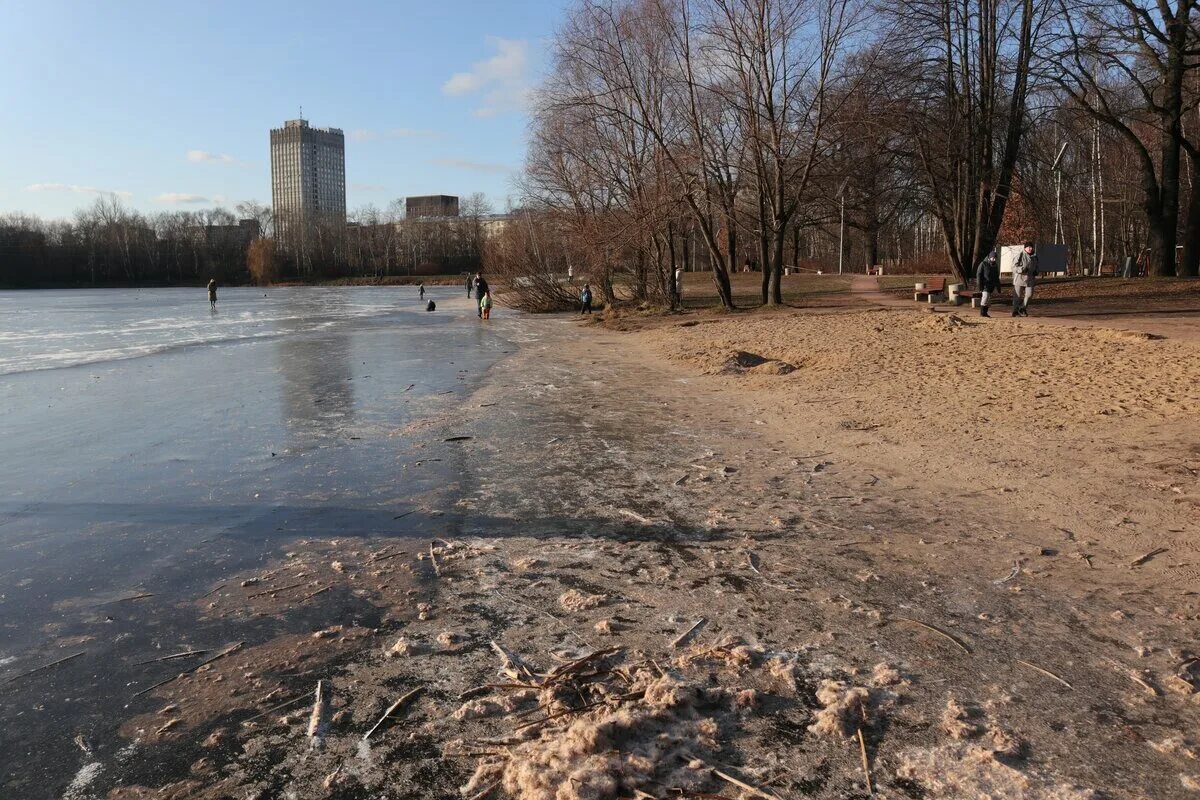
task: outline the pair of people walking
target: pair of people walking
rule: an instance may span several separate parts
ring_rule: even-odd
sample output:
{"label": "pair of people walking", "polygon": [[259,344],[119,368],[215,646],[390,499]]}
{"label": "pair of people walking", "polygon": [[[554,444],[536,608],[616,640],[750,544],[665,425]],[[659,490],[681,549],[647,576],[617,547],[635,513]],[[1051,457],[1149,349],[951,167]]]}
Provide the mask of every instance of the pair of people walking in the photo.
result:
{"label": "pair of people walking", "polygon": [[487,305],[490,312],[491,305],[490,288],[486,280],[481,273],[477,273],[474,277],[472,282],[475,293],[475,297],[478,301],[477,311],[480,319],[486,318],[484,314],[484,302],[486,297]]}
{"label": "pair of people walking", "polygon": [[[1013,294],[1012,317],[1028,316],[1027,308],[1031,298],[1038,268],[1038,258],[1032,243],[1026,241],[1013,266]],[[980,316],[989,317],[990,296],[1000,290],[1000,267],[997,254],[994,249],[977,267],[976,284],[981,293],[980,304]]]}

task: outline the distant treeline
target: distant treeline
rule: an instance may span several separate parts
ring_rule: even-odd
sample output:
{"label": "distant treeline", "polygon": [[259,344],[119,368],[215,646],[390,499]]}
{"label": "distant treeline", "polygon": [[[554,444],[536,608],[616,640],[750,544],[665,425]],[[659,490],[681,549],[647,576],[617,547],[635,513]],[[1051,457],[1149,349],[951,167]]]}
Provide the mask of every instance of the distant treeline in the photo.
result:
{"label": "distant treeline", "polygon": [[225,286],[256,282],[355,279],[369,280],[410,275],[452,274],[479,269],[484,230],[482,202],[467,203],[464,216],[451,219],[403,219],[397,203],[386,213],[369,207],[351,214],[347,223],[313,224],[293,237],[289,248],[276,246],[270,208],[254,203],[238,204],[235,213],[220,208],[193,212],[169,212],[147,215],[125,207],[116,196],[103,196],[68,220],[51,221],[20,213],[0,215],[0,286],[17,288],[83,286],[202,284],[213,278]]}

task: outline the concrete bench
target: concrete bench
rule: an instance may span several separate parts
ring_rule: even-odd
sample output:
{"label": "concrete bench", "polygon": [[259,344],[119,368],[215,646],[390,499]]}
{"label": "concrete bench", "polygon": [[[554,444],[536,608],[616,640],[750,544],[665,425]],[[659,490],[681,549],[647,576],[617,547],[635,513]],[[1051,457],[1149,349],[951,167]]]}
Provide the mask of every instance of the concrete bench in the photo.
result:
{"label": "concrete bench", "polygon": [[[978,307],[982,297],[983,292],[976,290],[962,290],[957,293],[957,299],[964,301],[969,300],[972,308]],[[996,302],[1000,300],[1000,292],[997,290],[990,293],[990,300]],[[956,305],[961,303],[956,302]]]}
{"label": "concrete bench", "polygon": [[946,282],[944,278],[932,279],[926,283],[916,283],[914,290],[914,301],[919,301],[923,295],[927,298],[929,303],[933,304],[935,295],[946,295]]}

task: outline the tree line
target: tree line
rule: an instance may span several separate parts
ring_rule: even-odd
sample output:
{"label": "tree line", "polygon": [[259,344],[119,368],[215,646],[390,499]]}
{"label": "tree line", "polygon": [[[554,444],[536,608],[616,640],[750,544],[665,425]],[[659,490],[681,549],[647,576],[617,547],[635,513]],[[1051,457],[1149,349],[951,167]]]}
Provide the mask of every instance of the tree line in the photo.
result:
{"label": "tree line", "polygon": [[281,280],[377,279],[417,274],[455,274],[479,269],[490,208],[480,194],[465,200],[460,217],[445,219],[405,219],[402,199],[383,210],[368,206],[351,213],[346,221],[311,219],[301,226],[290,243],[276,242],[271,208],[254,202],[241,203],[232,211],[222,208],[145,215],[106,194],[67,220],[45,220],[19,212],[0,216],[0,286],[14,287],[202,284],[213,278],[224,285]]}
{"label": "tree line", "polygon": [[1096,270],[1130,255],[1146,262],[1153,276],[1196,276],[1200,253],[1200,42],[1193,0],[600,0],[580,0],[553,39],[549,77],[536,95],[530,149],[522,179],[526,224],[509,226],[484,257],[489,268],[538,287],[536,306],[566,301],[566,288],[548,276],[571,265],[611,301],[619,286],[636,300],[666,300],[676,267],[709,269],[722,303],[731,308],[730,274],[749,265],[761,273],[763,303],[780,304],[783,268],[828,269],[840,262],[857,271],[874,264],[950,270],[964,279],[993,247],[1027,239],[1068,244],[1076,269]]}

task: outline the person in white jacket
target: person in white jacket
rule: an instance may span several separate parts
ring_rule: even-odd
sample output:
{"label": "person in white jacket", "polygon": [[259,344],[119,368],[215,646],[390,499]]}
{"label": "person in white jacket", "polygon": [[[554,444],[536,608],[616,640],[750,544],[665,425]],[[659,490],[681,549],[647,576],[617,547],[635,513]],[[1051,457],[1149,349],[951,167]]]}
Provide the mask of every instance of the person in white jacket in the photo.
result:
{"label": "person in white jacket", "polygon": [[1013,267],[1013,298],[1012,317],[1028,316],[1027,306],[1032,295],[1033,287],[1038,267],[1038,258],[1035,252],[1032,242],[1026,242]]}

